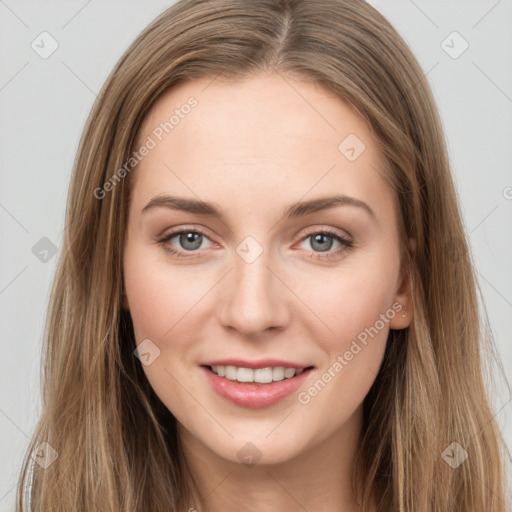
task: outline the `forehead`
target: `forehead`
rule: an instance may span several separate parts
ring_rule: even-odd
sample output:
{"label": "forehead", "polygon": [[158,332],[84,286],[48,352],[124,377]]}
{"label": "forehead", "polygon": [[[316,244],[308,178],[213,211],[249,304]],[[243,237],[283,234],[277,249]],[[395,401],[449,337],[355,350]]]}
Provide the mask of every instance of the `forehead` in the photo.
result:
{"label": "forehead", "polygon": [[[155,103],[146,117],[139,131],[139,142],[144,135],[151,134],[161,123],[170,122],[174,141],[182,143],[186,139],[192,143],[190,136],[191,130],[196,140],[215,140],[215,146],[233,148],[233,138],[243,144],[244,153],[255,149],[259,158],[264,157],[261,153],[261,143],[271,151],[274,158],[281,148],[283,153],[290,148],[300,152],[303,140],[323,142],[321,150],[331,149],[336,152],[344,132],[354,133],[367,143],[370,135],[367,125],[350,105],[317,83],[304,81],[281,73],[262,73],[256,77],[234,80],[208,77],[184,82],[163,94]],[[186,105],[192,100],[197,104],[192,109]],[[204,149],[211,149],[209,143]]]}
{"label": "forehead", "polygon": [[271,201],[287,197],[293,202],[306,194],[313,196],[337,191],[370,198],[380,194],[385,184],[383,178],[383,161],[368,126],[350,105],[318,84],[295,79],[281,73],[263,74],[249,79],[231,81],[211,77],[183,82],[160,97],[144,120],[138,134],[136,149],[151,139],[155,145],[140,162],[132,177],[138,195],[149,200],[149,195],[177,190],[187,196],[195,195],[205,198],[215,193],[214,201],[236,201],[234,194],[247,197],[257,192]]}

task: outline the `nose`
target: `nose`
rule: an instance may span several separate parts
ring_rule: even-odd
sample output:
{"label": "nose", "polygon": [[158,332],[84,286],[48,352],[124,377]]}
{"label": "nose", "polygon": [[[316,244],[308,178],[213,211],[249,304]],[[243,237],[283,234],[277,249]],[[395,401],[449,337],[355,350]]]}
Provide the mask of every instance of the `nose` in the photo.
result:
{"label": "nose", "polygon": [[219,290],[218,320],[224,327],[234,329],[245,337],[257,335],[271,329],[283,328],[289,322],[290,314],[287,301],[291,294],[286,285],[286,280],[274,269],[266,256],[264,251],[257,260],[250,263],[237,255],[234,256],[234,267],[225,279]]}

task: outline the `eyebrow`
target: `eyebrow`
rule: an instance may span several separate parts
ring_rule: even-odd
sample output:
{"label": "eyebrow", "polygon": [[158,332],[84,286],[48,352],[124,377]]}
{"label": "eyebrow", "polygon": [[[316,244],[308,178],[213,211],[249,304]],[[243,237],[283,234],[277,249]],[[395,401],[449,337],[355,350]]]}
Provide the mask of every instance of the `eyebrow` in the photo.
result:
{"label": "eyebrow", "polygon": [[[377,217],[373,209],[366,203],[356,198],[342,194],[338,195],[318,198],[306,201],[293,203],[284,211],[284,217],[291,219],[334,208],[334,207],[347,205],[360,208],[365,211],[376,221]],[[218,219],[224,221],[224,216],[221,210],[213,203],[203,201],[189,198],[185,198],[167,195],[159,195],[152,198],[142,210],[142,214],[157,207],[163,207],[186,212],[210,216]]]}

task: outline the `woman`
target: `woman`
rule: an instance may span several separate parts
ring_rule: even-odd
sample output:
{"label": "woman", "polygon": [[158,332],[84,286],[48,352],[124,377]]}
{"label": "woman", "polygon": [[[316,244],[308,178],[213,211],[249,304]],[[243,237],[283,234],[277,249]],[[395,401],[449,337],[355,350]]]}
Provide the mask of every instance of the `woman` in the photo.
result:
{"label": "woman", "polygon": [[501,436],[488,403],[481,360],[483,348],[474,276],[455,196],[442,130],[430,90],[410,50],[389,23],[367,3],[356,1],[184,1],[177,2],[145,29],[117,64],[96,101],[80,143],[68,200],[64,246],[53,287],[47,327],[43,410],[20,481],[18,508],[24,509],[23,491],[33,466],[33,483],[27,488],[32,510],[181,510],[477,511],[505,512],[506,498]]}

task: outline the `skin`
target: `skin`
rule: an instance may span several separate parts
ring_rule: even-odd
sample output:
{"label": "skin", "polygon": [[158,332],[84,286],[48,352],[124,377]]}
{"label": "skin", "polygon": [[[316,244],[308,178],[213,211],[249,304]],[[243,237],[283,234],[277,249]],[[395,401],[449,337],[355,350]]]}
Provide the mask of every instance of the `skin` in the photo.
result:
{"label": "skin", "polygon": [[[355,511],[349,480],[362,422],[362,403],[376,377],[383,357],[389,329],[403,329],[411,323],[410,289],[401,269],[395,194],[383,177],[382,158],[366,124],[347,104],[322,87],[279,74],[263,73],[240,82],[207,79],[185,82],[163,95],[152,108],[139,130],[139,145],[192,95],[199,103],[141,162],[130,177],[132,190],[124,256],[125,308],[131,311],[137,344],[148,338],[160,349],[160,355],[144,370],[155,392],[177,419],[179,437],[198,489],[189,506],[202,511],[238,510],[263,511],[302,510]],[[215,393],[199,367],[204,361],[229,357],[257,360],[271,356],[315,367],[299,391],[305,391],[349,349],[353,340],[397,303],[408,308],[396,314],[308,404],[299,403],[296,392],[276,404],[258,410],[233,405]],[[375,213],[375,220],[363,208],[346,205],[292,219],[283,219],[283,211],[293,202],[336,194],[346,194],[367,203]],[[159,193],[214,202],[223,212],[226,220],[160,207],[141,213],[142,208]],[[173,256],[157,241],[180,227],[205,231],[201,248],[187,252],[197,257]],[[353,241],[354,247],[335,253],[341,245],[333,238],[327,238],[327,253],[314,244],[314,234],[328,228]],[[349,161],[337,147],[348,134],[355,134],[367,147],[355,161]],[[248,235],[261,245],[263,253],[250,264],[235,251]],[[249,467],[241,462],[236,453],[250,441],[262,455],[256,465]],[[176,235],[167,245],[186,254],[188,246]]]}

